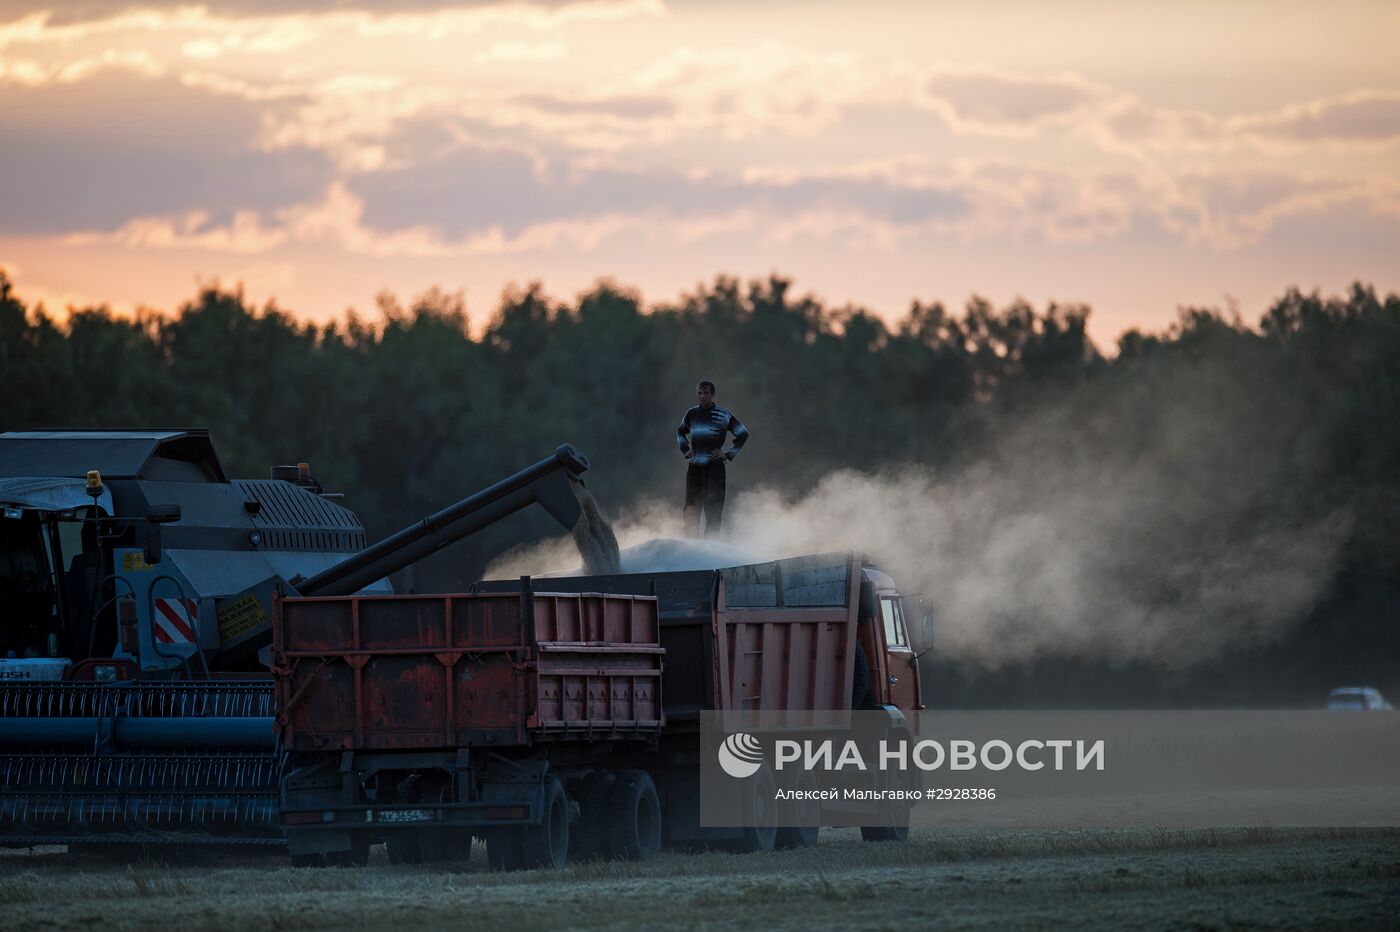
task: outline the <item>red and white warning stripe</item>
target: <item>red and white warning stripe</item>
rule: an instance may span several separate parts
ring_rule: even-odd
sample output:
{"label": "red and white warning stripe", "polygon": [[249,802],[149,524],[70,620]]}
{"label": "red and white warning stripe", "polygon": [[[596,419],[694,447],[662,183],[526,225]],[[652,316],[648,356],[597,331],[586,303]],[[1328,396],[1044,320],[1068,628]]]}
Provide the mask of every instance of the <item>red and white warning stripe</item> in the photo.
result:
{"label": "red and white warning stripe", "polygon": [[196,643],[195,625],[192,619],[196,618],[198,612],[196,600],[191,599],[187,600],[158,598],[155,602],[154,625],[154,633],[156,642],[192,644]]}

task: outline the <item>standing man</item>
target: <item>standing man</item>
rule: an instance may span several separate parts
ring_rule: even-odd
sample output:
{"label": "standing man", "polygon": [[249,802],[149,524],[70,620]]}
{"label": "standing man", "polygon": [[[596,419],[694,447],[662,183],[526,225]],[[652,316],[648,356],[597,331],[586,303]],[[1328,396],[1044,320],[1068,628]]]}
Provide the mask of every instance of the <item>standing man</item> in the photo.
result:
{"label": "standing man", "polygon": [[[680,450],[688,460],[684,514],[687,536],[699,537],[700,513],[705,513],[705,537],[717,536],[721,526],[725,494],[725,466],[737,455],[749,436],[747,429],[729,410],[715,403],[716,387],[712,381],[702,380],[697,385],[698,404],[685,413],[678,428],[677,437]],[[723,450],[726,433],[733,434],[733,443],[728,451]]]}

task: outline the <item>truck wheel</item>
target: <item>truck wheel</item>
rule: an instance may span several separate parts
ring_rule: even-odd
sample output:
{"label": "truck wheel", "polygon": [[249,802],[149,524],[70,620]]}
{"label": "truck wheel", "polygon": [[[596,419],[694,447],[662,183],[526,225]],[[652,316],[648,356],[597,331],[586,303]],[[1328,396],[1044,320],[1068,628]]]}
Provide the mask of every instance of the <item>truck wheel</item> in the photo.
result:
{"label": "truck wheel", "polygon": [[491,869],[499,871],[510,871],[519,870],[523,866],[522,839],[522,830],[516,827],[501,827],[487,830],[486,841],[488,860]]}
{"label": "truck wheel", "polygon": [[647,772],[639,770],[629,770],[620,774],[609,795],[607,825],[607,842],[611,856],[640,861],[651,860],[659,851],[661,836],[661,818],[658,798],[653,780]]}
{"label": "truck wheel", "polygon": [[[912,802],[891,800],[883,803],[877,808],[876,821],[882,824],[871,826],[861,827],[862,838],[868,842],[904,841],[908,839]],[[895,773],[885,773],[881,788],[888,790],[910,790],[915,788],[908,774]],[[907,740],[908,734],[902,731],[892,731],[889,735]]]}
{"label": "truck wheel", "polygon": [[747,824],[741,830],[741,836],[736,846],[737,850],[744,853],[770,851],[774,849],[777,833],[774,808],[775,786],[772,773],[764,766],[748,783],[749,795],[745,801],[748,811]]}
{"label": "truck wheel", "polygon": [[[779,827],[776,832],[774,846],[777,850],[811,847],[817,844],[821,820],[821,803],[813,798],[796,802],[796,814],[800,825]],[[795,789],[803,791],[816,790],[816,778],[810,773],[803,773],[798,779]]]}
{"label": "truck wheel", "polygon": [[562,867],[566,860],[569,848],[569,804],[562,784],[557,777],[548,777],[545,782],[543,815],[540,823],[525,828],[521,840],[522,864],[525,868],[549,867],[553,868]]}
{"label": "truck wheel", "polygon": [[799,827],[787,826],[777,828],[773,847],[777,850],[784,850],[811,847],[817,845],[819,833],[819,826],[813,825],[804,825]]}
{"label": "truck wheel", "polygon": [[569,852],[569,860],[584,861],[611,856],[607,840],[608,801],[614,779],[610,771],[600,769],[589,773],[579,782],[576,794],[580,808],[579,819],[571,826]]}

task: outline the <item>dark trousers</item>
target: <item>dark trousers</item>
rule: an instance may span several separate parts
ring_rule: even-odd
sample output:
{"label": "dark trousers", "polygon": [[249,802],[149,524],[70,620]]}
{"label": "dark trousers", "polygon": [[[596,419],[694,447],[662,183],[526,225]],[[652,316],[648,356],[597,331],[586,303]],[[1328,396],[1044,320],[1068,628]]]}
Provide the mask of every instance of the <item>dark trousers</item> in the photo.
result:
{"label": "dark trousers", "polygon": [[707,464],[688,466],[686,478],[685,514],[694,534],[698,531],[699,514],[703,513],[705,520],[704,537],[716,537],[721,528],[726,489],[725,460],[721,459]]}

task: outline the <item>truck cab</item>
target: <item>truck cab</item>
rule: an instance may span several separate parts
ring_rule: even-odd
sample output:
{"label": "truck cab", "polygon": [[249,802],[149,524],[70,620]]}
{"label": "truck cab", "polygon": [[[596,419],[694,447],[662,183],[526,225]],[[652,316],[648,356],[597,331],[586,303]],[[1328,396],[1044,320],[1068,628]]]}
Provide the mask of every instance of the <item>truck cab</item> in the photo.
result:
{"label": "truck cab", "polygon": [[918,662],[919,652],[926,649],[930,626],[926,600],[920,597],[903,597],[890,574],[866,564],[862,569],[860,608],[857,641],[860,646],[859,659],[864,658],[868,672],[868,690],[864,698],[853,695],[853,705],[865,707],[887,705],[908,711],[923,709]]}

